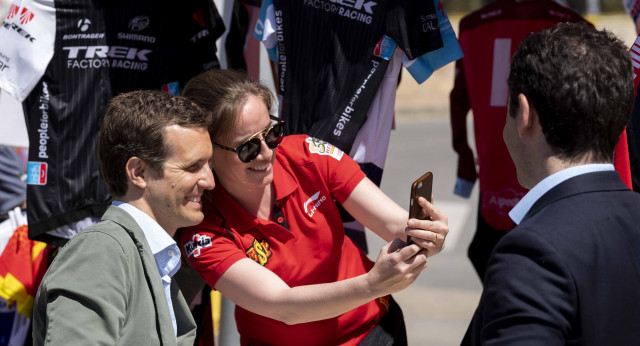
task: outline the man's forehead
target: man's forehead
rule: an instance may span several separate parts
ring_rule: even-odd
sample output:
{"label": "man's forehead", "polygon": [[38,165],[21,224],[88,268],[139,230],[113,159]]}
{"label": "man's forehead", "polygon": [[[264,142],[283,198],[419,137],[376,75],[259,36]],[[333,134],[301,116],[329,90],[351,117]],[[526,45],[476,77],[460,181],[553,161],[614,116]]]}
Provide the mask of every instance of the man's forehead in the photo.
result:
{"label": "man's forehead", "polygon": [[[185,127],[178,125],[170,125],[165,127],[164,131],[165,133],[164,143],[163,143],[169,152],[169,155],[177,151],[183,152],[183,154],[188,154],[196,149],[199,141],[207,142],[209,147],[211,147],[211,143],[208,131],[205,127]],[[197,151],[191,154],[198,155]]]}

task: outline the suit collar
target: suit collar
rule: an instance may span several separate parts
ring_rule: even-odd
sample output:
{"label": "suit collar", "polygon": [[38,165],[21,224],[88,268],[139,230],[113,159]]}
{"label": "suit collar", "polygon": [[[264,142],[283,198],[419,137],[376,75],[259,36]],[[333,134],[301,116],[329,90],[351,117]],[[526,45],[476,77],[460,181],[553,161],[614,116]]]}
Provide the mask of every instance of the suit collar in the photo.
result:
{"label": "suit collar", "polygon": [[158,224],[157,221],[147,214],[133,205],[122,201],[113,201],[112,205],[118,206],[132,216],[143,232],[153,254],[155,255],[167,248],[176,243],[169,233]]}
{"label": "suit collar", "polygon": [[[156,322],[163,345],[176,345],[177,342],[168,308],[166,297],[155,259],[143,231],[133,217],[121,208],[114,206],[110,206],[101,219],[114,222],[123,227],[125,231],[129,234],[137,249],[141,261],[148,287],[150,287],[154,302],[154,306],[156,317]],[[177,320],[178,326],[178,340],[184,336],[185,328],[184,322]],[[174,299],[182,299],[182,301],[174,302],[174,308],[178,302],[182,308],[185,304],[181,294],[171,298]],[[172,286],[177,283],[172,282]]]}
{"label": "suit collar", "polygon": [[614,166],[611,164],[600,163],[598,164],[586,164],[573,166],[559,171],[548,176],[539,182],[530,190],[520,200],[509,212],[509,216],[516,224],[520,224],[533,205],[545,194],[550,190],[564,181],[579,175],[589,173],[603,171],[614,171]]}
{"label": "suit collar", "polygon": [[564,181],[553,188],[546,193],[537,200],[526,214],[522,221],[523,222],[544,208],[557,201],[568,197],[584,193],[606,191],[623,191],[629,189],[622,181],[619,175],[616,171],[604,171],[602,172],[596,172],[579,175]]}

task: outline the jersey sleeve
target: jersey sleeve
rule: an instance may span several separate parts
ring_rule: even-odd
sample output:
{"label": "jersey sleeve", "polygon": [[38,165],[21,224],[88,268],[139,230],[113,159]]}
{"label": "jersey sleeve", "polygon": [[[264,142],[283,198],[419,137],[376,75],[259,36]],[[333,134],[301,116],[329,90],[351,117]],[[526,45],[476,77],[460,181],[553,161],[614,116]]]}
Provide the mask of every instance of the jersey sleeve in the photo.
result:
{"label": "jersey sleeve", "polygon": [[619,174],[621,178],[625,184],[629,189],[633,190],[632,181],[631,171],[630,166],[630,160],[626,129],[624,129],[621,135],[617,145],[614,152],[614,165],[615,169]]}
{"label": "jersey sleeve", "polygon": [[454,85],[450,95],[450,117],[452,132],[452,142],[453,148],[458,155],[457,170],[457,177],[454,192],[457,195],[468,198],[470,195],[474,184],[477,178],[477,174],[473,152],[468,142],[467,129],[467,115],[471,108],[469,98],[462,60],[458,60],[456,63]]}
{"label": "jersey sleeve", "polygon": [[56,37],[56,11],[54,1],[48,0],[39,2],[23,1],[15,1],[11,4],[4,22],[0,27],[0,42],[4,42],[0,47],[0,88],[6,91],[16,99],[22,102],[36,86],[38,82],[44,74],[54,54],[54,44]]}
{"label": "jersey sleeve", "polygon": [[216,284],[219,279],[231,265],[240,260],[247,257],[239,244],[235,242],[235,237],[232,231],[216,225],[206,219],[201,225],[183,229],[179,238],[181,248],[189,262],[209,286],[214,290]]}
{"label": "jersey sleeve", "polygon": [[440,32],[443,42],[443,47],[426,53],[416,59],[410,60],[403,53],[403,65],[419,85],[425,81],[437,70],[450,63],[463,57],[462,51],[454,30],[447,16],[442,3],[438,0],[438,5],[436,9]]}
{"label": "jersey sleeve", "polygon": [[386,31],[390,37],[394,39],[399,46],[405,53],[408,59],[412,60],[428,52],[442,47],[443,43],[433,0],[421,1],[407,0],[388,1],[386,11]]}
{"label": "jersey sleeve", "polygon": [[635,21],[636,21],[640,13],[640,0],[623,0],[623,3],[626,11],[629,16]]}
{"label": "jersey sleeve", "polygon": [[274,9],[272,0],[263,0],[259,12],[259,17],[256,24],[253,37],[262,42],[267,50],[270,59],[274,62],[278,61],[277,49],[276,44],[277,44],[276,27]]}
{"label": "jersey sleeve", "polygon": [[335,146],[319,139],[305,136],[304,142],[305,152],[309,160],[315,163],[327,186],[332,195],[339,203],[343,203],[349,196],[353,190],[365,177],[357,162],[347,155],[341,150]]}

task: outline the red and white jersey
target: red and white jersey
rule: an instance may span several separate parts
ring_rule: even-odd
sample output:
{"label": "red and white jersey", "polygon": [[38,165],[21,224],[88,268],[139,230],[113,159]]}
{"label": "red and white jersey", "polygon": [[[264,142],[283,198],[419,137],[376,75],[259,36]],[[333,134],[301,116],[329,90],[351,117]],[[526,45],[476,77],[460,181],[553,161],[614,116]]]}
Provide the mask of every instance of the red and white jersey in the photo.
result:
{"label": "red and white jersey", "polygon": [[637,93],[638,86],[640,83],[640,35],[638,37],[630,49],[630,53],[634,74],[634,81],[635,103],[630,122],[627,127],[627,136],[628,150],[630,165],[630,173],[634,192],[635,191],[640,191],[640,100]]}
{"label": "red and white jersey", "polygon": [[[491,227],[501,230],[510,230],[514,225],[507,213],[527,191],[518,184],[515,168],[502,138],[502,133],[507,114],[508,92],[507,80],[511,57],[522,40],[530,33],[550,27],[559,22],[577,22],[585,20],[576,13],[550,0],[517,1],[513,0],[498,0],[466,16],[460,21],[459,42],[465,57],[457,62],[454,88],[451,93],[451,113],[454,149],[460,155],[458,165],[458,178],[471,183],[467,185],[469,191],[476,178],[475,164],[467,142],[466,125],[465,119],[469,109],[473,111],[478,170],[477,176],[479,180],[482,197],[480,208],[483,217]],[[465,192],[455,191],[464,196]]]}
{"label": "red and white jersey", "polygon": [[636,21],[640,13],[640,0],[623,0],[623,2],[626,12],[632,17],[634,21]]}
{"label": "red and white jersey", "polygon": [[[275,273],[291,287],[333,282],[350,278],[366,273],[374,264],[345,235],[336,202],[343,203],[365,176],[355,161],[335,146],[305,135],[292,135],[286,137],[278,148],[273,180],[276,196],[275,221],[260,219],[244,210],[221,186],[216,186],[205,206],[205,219],[200,225],[184,229],[181,236],[180,243],[189,261],[211,287],[215,287],[217,281],[231,265],[244,258],[249,258]],[[357,345],[388,310],[388,296],[370,302],[334,318],[302,324],[291,325],[258,315],[238,306],[235,315],[242,344],[267,344],[288,345],[299,344],[301,339],[307,345]]]}
{"label": "red and white jersey", "polygon": [[6,17],[0,28],[0,74],[0,87],[21,102],[25,99],[40,79],[54,54],[54,44],[56,37],[56,11],[53,0],[34,1],[28,0],[14,0],[10,6]]}
{"label": "red and white jersey", "polygon": [[633,67],[634,87],[634,93],[637,97],[637,88],[640,83],[640,34],[630,49],[630,55]]}

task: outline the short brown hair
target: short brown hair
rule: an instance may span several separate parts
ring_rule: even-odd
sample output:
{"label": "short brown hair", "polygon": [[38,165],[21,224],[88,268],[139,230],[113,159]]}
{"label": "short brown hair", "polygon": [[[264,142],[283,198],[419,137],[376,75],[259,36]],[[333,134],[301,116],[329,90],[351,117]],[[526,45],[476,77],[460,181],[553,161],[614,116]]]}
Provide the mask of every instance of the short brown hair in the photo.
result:
{"label": "short brown hair", "polygon": [[246,73],[235,70],[209,70],[194,77],[188,82],[183,91],[183,95],[193,101],[210,115],[209,133],[212,139],[224,138],[234,127],[238,118],[237,116],[251,94],[258,97],[265,103],[266,109],[270,110],[273,102],[272,92],[264,85],[251,79]]}
{"label": "short brown hair", "polygon": [[519,105],[518,94],[524,94],[537,114],[545,139],[558,157],[570,162],[575,162],[590,156],[593,162],[613,162],[615,147],[631,115],[634,101],[633,68],[627,46],[613,34],[605,30],[599,30],[585,23],[561,23],[530,35],[521,42],[512,59],[508,81],[510,93],[509,105],[511,117],[515,117]]}
{"label": "short brown hair", "polygon": [[127,161],[134,156],[141,159],[162,176],[164,162],[172,149],[165,144],[164,130],[167,126],[176,125],[189,128],[208,128],[208,120],[206,114],[195,104],[184,97],[171,95],[160,91],[133,91],[116,96],[111,101],[101,125],[98,142],[98,157],[102,175],[111,194],[116,197],[122,196],[126,193],[128,185],[125,169]]}

